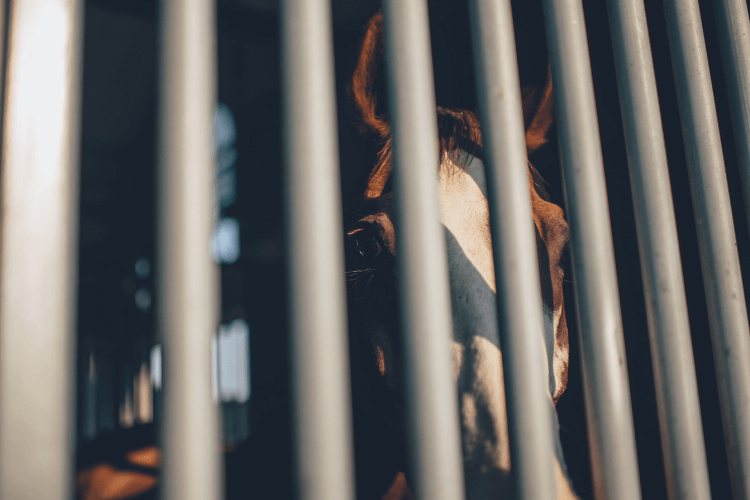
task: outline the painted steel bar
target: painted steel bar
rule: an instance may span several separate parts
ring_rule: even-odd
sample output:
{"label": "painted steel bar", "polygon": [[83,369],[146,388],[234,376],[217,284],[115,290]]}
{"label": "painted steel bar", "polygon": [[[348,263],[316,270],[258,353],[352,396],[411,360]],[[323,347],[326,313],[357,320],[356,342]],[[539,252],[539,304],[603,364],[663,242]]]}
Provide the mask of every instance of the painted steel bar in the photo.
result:
{"label": "painted steel bar", "polygon": [[331,8],[329,0],[286,0],[281,3],[282,84],[283,96],[285,192],[291,322],[291,364],[294,401],[294,417],[298,496],[304,500],[354,499],[352,429],[344,282],[343,233],[338,155]]}
{"label": "painted steel bar", "polygon": [[413,484],[418,499],[460,499],[464,497],[464,488],[456,388],[451,350],[453,338],[445,234],[439,218],[438,181],[437,126],[427,7],[426,0],[385,0],[384,5],[385,49],[388,79],[389,105],[394,144],[394,162],[397,218],[398,260],[405,351],[411,458],[415,479]]}
{"label": "painted steel bar", "polygon": [[735,498],[750,498],[750,383],[750,330],[743,288],[717,118],[698,2],[693,0],[665,0],[664,4],[684,140],[707,304],[718,387],[733,493]]}
{"label": "painted steel bar", "polygon": [[571,247],[574,287],[576,295],[583,377],[595,496],[599,499],[640,499],[640,489],[617,282],[601,149],[583,12],[580,0],[544,0],[543,5],[546,24],[558,122],[558,129],[568,218],[571,228]]}
{"label": "painted steel bar", "polygon": [[750,18],[748,14],[748,6],[746,0],[714,0],[716,15],[717,30],[721,43],[721,51],[726,81],[730,102],[730,112],[732,120],[746,215],[746,221],[750,226]]}
{"label": "painted steel bar", "polygon": [[473,0],[469,3],[484,151],[484,157],[491,214],[491,225],[498,306],[512,468],[516,498],[533,500],[557,497],[553,465],[555,424],[551,410],[552,404],[540,340],[545,338],[535,230],[531,209],[524,125],[511,5],[509,0]]}
{"label": "painted steel bar", "polygon": [[212,189],[214,162],[211,144],[211,126],[216,104],[216,77],[215,4],[209,0],[162,0],[161,7],[159,141],[157,282],[159,295],[159,333],[163,339],[164,370],[163,417],[160,423],[160,434],[164,460],[161,485],[161,497],[170,500],[205,500],[221,498],[221,472],[218,409],[212,397],[211,341],[218,324],[218,269],[211,259],[209,245],[212,228]]}
{"label": "painted steel bar", "polygon": [[75,319],[77,288],[77,271],[81,77],[83,4],[77,0],[28,0],[14,2],[9,26],[7,87],[2,150],[2,213],[0,335],[0,500],[73,499],[73,479],[75,432]]}
{"label": "painted steel bar", "polygon": [[608,0],[608,6],[634,205],[656,389],[661,436],[669,498],[702,500],[711,498],[687,307],[672,196],[653,63],[643,0]]}

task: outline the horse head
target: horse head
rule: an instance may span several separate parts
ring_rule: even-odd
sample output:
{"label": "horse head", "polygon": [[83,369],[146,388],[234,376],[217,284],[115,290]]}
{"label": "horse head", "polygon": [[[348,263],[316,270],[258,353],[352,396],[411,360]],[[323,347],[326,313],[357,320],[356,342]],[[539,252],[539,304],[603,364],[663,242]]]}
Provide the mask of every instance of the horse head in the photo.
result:
{"label": "horse head", "polygon": [[[353,395],[358,469],[359,492],[382,491],[397,471],[409,470],[406,460],[406,425],[404,365],[399,317],[396,259],[399,244],[396,239],[392,171],[392,145],[389,123],[381,111],[382,17],[379,13],[369,22],[350,90],[365,131],[374,136],[380,145],[362,197],[360,219],[347,234],[347,265]],[[468,497],[472,499],[497,498],[510,489],[510,457],[496,306],[494,270],[482,152],[482,139],[478,114],[467,110],[437,107],[440,159],[438,168],[441,217],[447,240],[454,337],[453,347],[455,379],[458,386],[463,455]],[[539,173],[529,164],[529,187],[536,233],[545,323],[544,345],[548,362],[550,408],[557,401],[567,385],[568,335],[563,302],[563,262],[569,230],[561,208],[549,201]],[[523,89],[527,147],[531,151],[543,145],[553,117],[550,77],[541,89]],[[564,463],[558,440],[557,459],[559,497],[574,497],[564,474]]]}

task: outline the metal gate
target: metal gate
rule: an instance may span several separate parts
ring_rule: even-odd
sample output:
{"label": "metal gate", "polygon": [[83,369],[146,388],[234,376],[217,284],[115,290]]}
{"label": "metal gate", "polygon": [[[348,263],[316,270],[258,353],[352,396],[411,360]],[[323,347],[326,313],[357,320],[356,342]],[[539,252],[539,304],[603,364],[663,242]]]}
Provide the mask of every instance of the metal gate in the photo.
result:
{"label": "metal gate", "polygon": [[[1,303],[0,308],[0,500],[69,498],[72,491],[77,214],[81,84],[82,4],[80,0],[11,0],[0,12],[7,13],[3,66]],[[162,496],[173,500],[221,497],[217,410],[211,399],[211,336],[217,325],[217,273],[209,252],[212,206],[211,119],[216,102],[215,5],[203,0],[161,1],[158,244],[160,320],[165,366]],[[309,500],[354,497],[343,265],[330,4],[325,0],[281,1],[284,142],[287,196],[295,435],[300,496]],[[384,0],[391,119],[394,131],[397,209],[399,218],[402,303],[408,373],[410,436],[416,490],[426,499],[458,499],[464,496],[455,393],[451,382],[446,256],[438,217],[436,185],[424,181],[434,176],[436,127],[426,1]],[[605,179],[581,0],[543,0],[555,99],[571,244],[593,478],[597,498],[635,499],[641,496]],[[687,310],[661,120],[643,0],[607,0],[635,208],[669,498],[710,498],[710,492]],[[552,437],[538,430],[552,427],[542,397],[544,385],[533,345],[523,332],[541,329],[539,294],[521,284],[537,267],[526,178],[526,153],[510,0],[470,0],[480,112],[483,118],[492,230],[499,291],[510,300],[499,305],[508,406],[513,468],[519,498],[554,498],[555,486],[551,460]],[[713,94],[697,0],[664,0],[697,228],[732,489],[735,498],[750,498],[750,332]],[[715,0],[747,212],[750,221],[750,21],[745,0]],[[419,249],[425,245],[436,250],[431,261]]]}

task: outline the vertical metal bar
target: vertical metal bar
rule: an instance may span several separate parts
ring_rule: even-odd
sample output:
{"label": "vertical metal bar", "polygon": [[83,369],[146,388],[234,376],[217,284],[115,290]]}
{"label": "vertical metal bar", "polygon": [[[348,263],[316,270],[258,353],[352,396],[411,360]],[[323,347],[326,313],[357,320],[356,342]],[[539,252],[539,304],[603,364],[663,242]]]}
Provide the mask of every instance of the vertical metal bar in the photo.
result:
{"label": "vertical metal bar", "polygon": [[212,396],[211,339],[218,325],[218,271],[210,256],[209,245],[212,227],[212,207],[213,162],[211,144],[211,125],[216,104],[215,3],[210,0],[163,0],[161,4],[159,144],[158,256],[159,332],[163,339],[164,369],[164,409],[160,427],[164,459],[161,490],[162,498],[173,500],[193,500],[217,499],[221,497],[221,484],[218,409]]}
{"label": "vertical metal bar", "polygon": [[600,499],[630,499],[641,498],[620,309],[601,149],[583,12],[580,0],[543,0],[558,121],[558,129],[568,216],[571,228],[571,248],[583,369],[583,375],[595,496]]}
{"label": "vertical metal bar", "polygon": [[536,243],[531,206],[522,105],[511,6],[509,0],[473,0],[469,3],[474,52],[490,208],[497,295],[511,453],[512,471],[517,499],[532,499],[556,498],[556,486],[553,466],[555,425],[550,409],[552,404],[540,349],[540,342],[544,337],[543,314]]}
{"label": "vertical metal bar", "polygon": [[77,271],[82,25],[82,2],[75,0],[28,0],[14,2],[10,22],[8,71],[2,152],[2,265],[0,317],[0,500],[69,499],[73,497],[73,464],[75,393],[75,306],[77,294]]}
{"label": "vertical metal bar", "polygon": [[721,43],[721,51],[730,103],[730,112],[732,119],[747,221],[750,226],[750,18],[748,14],[748,6],[746,0],[714,0],[717,28]]}
{"label": "vertical metal bar", "polygon": [[710,490],[688,316],[677,233],[655,77],[643,0],[608,0],[608,6],[633,196],[655,379],[659,418],[668,492],[670,499],[710,499]]}
{"label": "vertical metal bar", "polygon": [[285,184],[291,326],[291,361],[294,404],[293,416],[295,432],[298,496],[304,500],[354,499],[352,430],[347,338],[341,204],[337,142],[331,9],[329,0],[286,0],[281,3],[281,25]]}
{"label": "vertical metal bar", "polygon": [[664,4],[677,93],[682,125],[706,296],[720,402],[734,498],[750,498],[750,379],[750,330],[742,282],[720,137],[698,2],[691,0],[665,0]]}
{"label": "vertical metal bar", "polygon": [[464,495],[456,388],[453,378],[451,343],[453,338],[445,236],[439,220],[437,127],[427,5],[424,0],[388,0],[383,2],[389,106],[393,136],[397,218],[398,260],[404,344],[412,469],[415,475],[415,492],[419,499],[461,499]]}

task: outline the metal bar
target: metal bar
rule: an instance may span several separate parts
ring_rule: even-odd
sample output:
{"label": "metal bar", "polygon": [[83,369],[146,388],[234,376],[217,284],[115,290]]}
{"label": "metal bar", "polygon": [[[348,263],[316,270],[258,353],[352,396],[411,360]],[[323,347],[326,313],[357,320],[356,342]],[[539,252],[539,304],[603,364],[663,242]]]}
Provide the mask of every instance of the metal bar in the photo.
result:
{"label": "metal bar", "polygon": [[556,498],[556,486],[553,466],[555,425],[550,409],[552,405],[544,363],[541,357],[540,342],[544,337],[543,314],[534,222],[532,218],[523,116],[513,23],[510,1],[473,0],[469,3],[486,171],[491,218],[499,324],[501,338],[512,469],[517,499],[533,499]]}
{"label": "metal bar", "polygon": [[747,2],[743,0],[715,0],[717,30],[721,43],[721,51],[730,101],[730,112],[732,120],[743,195],[745,204],[746,221],[750,226],[750,21]]}
{"label": "metal bar", "polygon": [[404,344],[411,458],[416,498],[433,499],[460,499],[464,497],[464,488],[457,402],[458,398],[451,353],[451,342],[453,338],[445,235],[439,219],[438,182],[437,126],[430,44],[427,4],[424,0],[384,0],[385,47],[388,81],[389,108],[393,133],[395,185],[397,217],[398,262]]}
{"label": "metal bar", "polygon": [[294,403],[293,417],[295,432],[298,494],[300,498],[314,500],[354,498],[352,430],[347,338],[340,181],[339,176],[331,8],[328,0],[284,0],[281,4],[282,77],[287,231],[291,322],[291,363]]}
{"label": "metal bar", "polygon": [[164,459],[161,488],[161,498],[173,500],[217,499],[221,497],[221,472],[218,409],[212,398],[211,340],[218,325],[218,271],[211,259],[209,248],[212,226],[212,190],[214,162],[211,145],[211,125],[216,103],[216,73],[215,4],[209,0],[162,0],[160,14],[161,34],[160,61],[158,248],[159,334],[163,337],[164,372],[164,399],[160,433]]}
{"label": "metal bar", "polygon": [[69,499],[73,497],[73,474],[75,434],[75,317],[77,290],[77,271],[82,23],[82,2],[75,0],[28,0],[13,3],[8,48],[8,71],[3,139],[2,178],[2,267],[0,317],[0,500]]}
{"label": "metal bar", "polygon": [[601,149],[583,12],[580,0],[543,0],[557,113],[560,148],[568,216],[571,228],[571,249],[578,317],[583,376],[594,487],[597,499],[640,499],[640,488],[621,319],[612,240]]}
{"label": "metal bar", "polygon": [[728,455],[732,487],[735,498],[750,498],[750,383],[750,334],[720,137],[698,2],[691,0],[665,0],[664,4],[684,140],[706,297],[725,439]]}
{"label": "metal bar", "polygon": [[710,490],[688,316],[671,189],[653,63],[643,0],[608,0],[608,6],[633,196],[650,338],[668,493],[671,499],[710,499]]}

